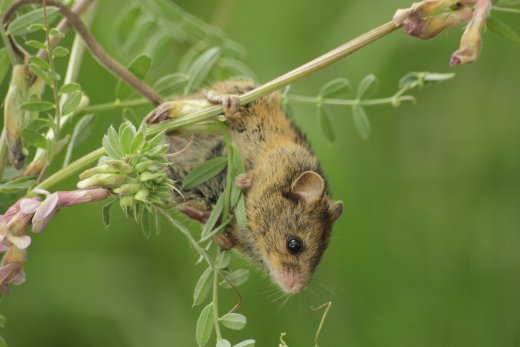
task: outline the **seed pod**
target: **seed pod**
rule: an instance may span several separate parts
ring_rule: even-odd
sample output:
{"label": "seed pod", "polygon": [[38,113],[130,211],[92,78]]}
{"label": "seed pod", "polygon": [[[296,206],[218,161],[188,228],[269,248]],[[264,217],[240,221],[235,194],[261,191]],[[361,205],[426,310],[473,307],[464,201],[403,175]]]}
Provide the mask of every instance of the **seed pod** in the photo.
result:
{"label": "seed pod", "polygon": [[149,190],[145,189],[141,189],[136,193],[134,197],[135,199],[143,202],[147,202],[147,199],[149,194]]}
{"label": "seed pod", "polygon": [[146,160],[139,163],[135,166],[135,170],[139,173],[141,173],[147,170],[148,170],[149,167],[154,165],[154,161],[150,160]]}
{"label": "seed pod", "polygon": [[114,189],[114,192],[120,195],[126,196],[129,195],[133,195],[138,192],[141,188],[141,185],[138,183],[130,183],[122,185],[118,188]]}
{"label": "seed pod", "polygon": [[25,123],[25,111],[20,108],[26,99],[27,93],[26,70],[22,65],[17,65],[13,67],[12,77],[7,94],[5,98],[4,111],[4,127],[6,131],[10,161],[16,169],[21,169],[24,164],[25,156],[23,152],[23,147],[21,139],[21,133]]}
{"label": "seed pod", "polygon": [[156,180],[154,179],[162,177],[165,175],[162,173],[154,173],[147,171],[146,171],[141,174],[140,173],[139,180],[142,182],[146,182],[152,180]]}
{"label": "seed pod", "polygon": [[120,173],[125,174],[133,173],[131,172],[133,171],[131,166],[125,162],[120,160],[106,160],[104,164]]}

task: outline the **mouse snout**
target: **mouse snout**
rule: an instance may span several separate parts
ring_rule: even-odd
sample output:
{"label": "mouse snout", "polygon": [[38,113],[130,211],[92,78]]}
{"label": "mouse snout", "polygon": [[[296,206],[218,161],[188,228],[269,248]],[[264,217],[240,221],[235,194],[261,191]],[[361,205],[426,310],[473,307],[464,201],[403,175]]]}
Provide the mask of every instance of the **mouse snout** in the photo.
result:
{"label": "mouse snout", "polygon": [[282,289],[287,293],[298,293],[304,288],[304,284],[300,275],[292,270],[287,271],[283,271],[277,275],[277,281]]}

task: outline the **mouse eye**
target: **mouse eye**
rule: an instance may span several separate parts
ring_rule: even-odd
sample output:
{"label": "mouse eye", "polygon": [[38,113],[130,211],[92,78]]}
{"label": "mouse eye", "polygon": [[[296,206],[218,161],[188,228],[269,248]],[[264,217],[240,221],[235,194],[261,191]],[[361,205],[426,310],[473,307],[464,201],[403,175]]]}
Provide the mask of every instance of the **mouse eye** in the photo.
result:
{"label": "mouse eye", "polygon": [[287,243],[286,245],[288,250],[291,254],[295,255],[301,252],[303,247],[303,243],[301,239],[298,237],[292,236],[287,239]]}

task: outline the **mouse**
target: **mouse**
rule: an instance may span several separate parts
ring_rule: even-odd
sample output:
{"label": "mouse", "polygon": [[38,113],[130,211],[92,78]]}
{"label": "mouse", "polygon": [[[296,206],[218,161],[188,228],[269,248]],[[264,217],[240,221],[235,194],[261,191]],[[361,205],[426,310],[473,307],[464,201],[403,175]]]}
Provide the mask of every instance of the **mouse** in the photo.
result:
{"label": "mouse", "polygon": [[[214,84],[204,91],[182,98],[188,100],[205,100],[212,104],[222,104],[226,118],[225,122],[232,141],[239,151],[244,163],[245,172],[235,177],[235,182],[243,191],[248,227],[243,231],[233,219],[223,233],[214,239],[222,249],[235,249],[265,270],[273,281],[286,293],[298,293],[307,287],[318,264],[328,245],[333,224],[343,214],[343,201],[333,201],[319,161],[305,136],[284,111],[279,92],[269,94],[240,107],[239,96],[255,88],[253,82],[232,80]],[[182,190],[181,182],[193,169],[210,159],[220,156],[226,156],[226,145],[220,132],[197,132],[176,130],[166,135],[171,155],[170,176],[184,196],[178,200],[177,208],[191,218],[202,222],[206,221],[226,185],[226,170],[211,179],[192,189]],[[150,113],[144,120],[150,124],[168,120],[169,108],[178,107],[179,100],[163,104]]]}

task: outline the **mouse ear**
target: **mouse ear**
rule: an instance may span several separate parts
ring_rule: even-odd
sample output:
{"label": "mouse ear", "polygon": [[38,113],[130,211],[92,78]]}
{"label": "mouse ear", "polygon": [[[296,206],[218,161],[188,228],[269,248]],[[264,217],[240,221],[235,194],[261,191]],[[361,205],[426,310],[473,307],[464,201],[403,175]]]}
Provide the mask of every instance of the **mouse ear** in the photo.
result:
{"label": "mouse ear", "polygon": [[329,206],[329,211],[331,218],[333,222],[337,220],[342,214],[344,209],[344,205],[342,201],[334,201],[336,202],[332,202]]}
{"label": "mouse ear", "polygon": [[319,200],[323,196],[325,189],[325,183],[323,179],[320,175],[315,172],[311,171],[306,171],[299,176],[291,185],[291,192],[298,196],[306,202],[306,204],[310,204]]}

